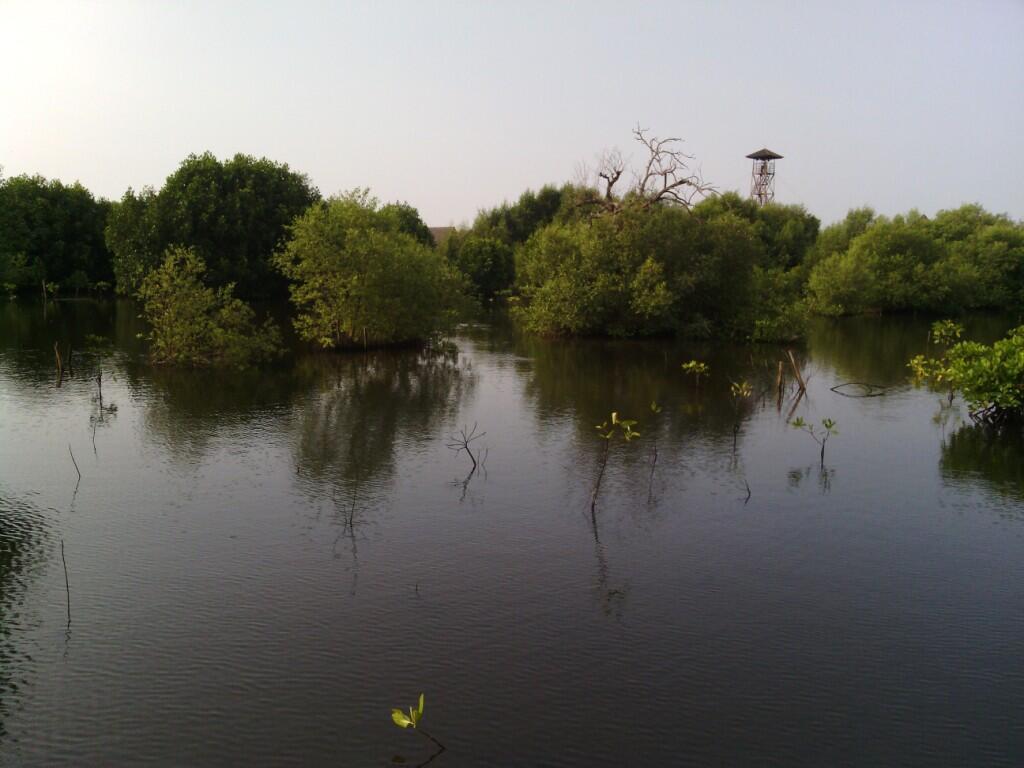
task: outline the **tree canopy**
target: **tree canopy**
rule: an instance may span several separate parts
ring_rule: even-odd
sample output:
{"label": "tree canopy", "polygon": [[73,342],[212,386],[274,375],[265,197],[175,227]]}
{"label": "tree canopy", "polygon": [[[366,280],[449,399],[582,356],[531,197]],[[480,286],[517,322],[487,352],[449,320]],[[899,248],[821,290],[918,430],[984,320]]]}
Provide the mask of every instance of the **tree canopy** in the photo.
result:
{"label": "tree canopy", "polygon": [[367,191],[357,189],[312,207],[290,227],[291,238],[274,260],[280,270],[291,282],[290,295],[298,313],[294,324],[300,336],[325,348],[396,343],[427,339],[446,325],[460,305],[460,280],[437,251],[401,229],[398,218]]}
{"label": "tree canopy", "polygon": [[306,175],[292,171],[288,165],[239,153],[224,163],[208,152],[201,155],[190,155],[157,192],[145,189],[138,195],[130,189],[112,211],[106,234],[113,259],[119,292],[132,293],[145,273],[159,262],[167,247],[174,245],[193,249],[207,265],[208,280],[219,287],[233,282],[241,295],[252,297],[282,295],[286,286],[271,264],[271,257],[284,240],[287,226],[321,197]]}
{"label": "tree canopy", "polygon": [[104,240],[103,231],[110,205],[107,201],[96,198],[79,183],[67,185],[58,180],[48,180],[40,176],[24,175],[0,180],[0,282],[18,287],[39,286],[42,281],[77,290],[113,280],[109,255]]}

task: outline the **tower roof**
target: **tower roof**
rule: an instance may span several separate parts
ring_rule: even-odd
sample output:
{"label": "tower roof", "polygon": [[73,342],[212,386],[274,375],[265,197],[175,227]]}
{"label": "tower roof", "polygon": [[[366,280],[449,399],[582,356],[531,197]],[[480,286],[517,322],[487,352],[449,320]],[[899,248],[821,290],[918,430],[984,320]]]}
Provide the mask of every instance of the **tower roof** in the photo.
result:
{"label": "tower roof", "polygon": [[784,157],[766,148],[762,148],[762,149],[747,155],[746,158],[757,160],[768,160],[781,159]]}

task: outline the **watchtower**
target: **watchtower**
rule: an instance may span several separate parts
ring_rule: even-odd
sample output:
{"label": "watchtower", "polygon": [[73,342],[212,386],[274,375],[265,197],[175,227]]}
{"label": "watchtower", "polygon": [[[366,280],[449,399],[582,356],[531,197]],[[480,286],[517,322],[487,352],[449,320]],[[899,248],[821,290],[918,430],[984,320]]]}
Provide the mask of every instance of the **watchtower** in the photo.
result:
{"label": "watchtower", "polygon": [[745,156],[753,160],[750,197],[760,205],[764,205],[774,200],[775,160],[782,159],[782,156],[766,148],[761,149]]}

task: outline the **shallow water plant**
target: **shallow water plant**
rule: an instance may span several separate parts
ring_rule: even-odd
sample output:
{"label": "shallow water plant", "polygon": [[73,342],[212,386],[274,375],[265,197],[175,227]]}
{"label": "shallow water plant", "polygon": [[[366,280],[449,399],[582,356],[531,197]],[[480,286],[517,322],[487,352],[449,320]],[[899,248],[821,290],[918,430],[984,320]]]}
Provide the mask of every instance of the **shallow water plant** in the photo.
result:
{"label": "shallow water plant", "polygon": [[616,435],[620,435],[627,444],[635,438],[640,437],[640,433],[632,428],[637,424],[636,420],[620,418],[618,412],[612,412],[609,420],[595,427],[598,431],[600,438],[604,440],[604,444],[600,460],[598,474],[592,494],[591,503],[591,512],[594,512],[609,454],[611,442]]}
{"label": "shallow water plant", "polygon": [[821,467],[824,468],[824,457],[826,444],[829,438],[838,434],[836,423],[832,418],[823,418],[821,421],[821,431],[819,432],[814,424],[808,423],[802,417],[798,417],[789,423],[794,428],[805,432],[810,435],[813,440],[819,444],[820,448],[820,457]]}
{"label": "shallow water plant", "polygon": [[971,418],[978,422],[999,426],[1024,418],[1024,325],[1011,330],[1007,337],[990,345],[969,341],[961,341],[952,345],[939,357],[916,356],[908,362],[916,380],[949,387],[951,397],[959,390],[969,405]]}
{"label": "shallow water plant", "polygon": [[419,697],[418,707],[409,707],[408,711],[408,715],[400,709],[396,708],[392,709],[391,717],[394,723],[399,727],[404,729],[411,728],[415,730],[433,743],[438,747],[438,751],[430,758],[431,760],[442,752],[447,748],[429,733],[420,727],[420,723],[423,718],[425,696],[422,692]]}
{"label": "shallow water plant", "polygon": [[731,382],[730,387],[730,393],[732,398],[735,418],[733,429],[733,452],[735,455],[737,448],[737,440],[740,427],[740,420],[739,411],[741,402],[751,397],[753,393],[753,389],[749,382],[744,380],[739,382]]}
{"label": "shallow water plant", "polygon": [[693,359],[680,365],[684,373],[691,375],[695,378],[695,384],[697,389],[699,389],[701,376],[707,377],[710,372],[709,366],[704,362]]}

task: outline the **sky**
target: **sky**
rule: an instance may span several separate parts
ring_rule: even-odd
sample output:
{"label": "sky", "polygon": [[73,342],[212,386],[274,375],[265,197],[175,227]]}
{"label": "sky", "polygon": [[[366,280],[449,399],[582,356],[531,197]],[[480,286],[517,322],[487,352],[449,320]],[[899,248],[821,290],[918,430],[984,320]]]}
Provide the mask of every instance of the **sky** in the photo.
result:
{"label": "sky", "polygon": [[864,204],[888,215],[916,208],[927,214],[971,201],[1024,220],[1024,0],[896,2],[530,2],[424,2],[95,1],[0,0],[0,164],[6,177],[26,173],[82,183],[98,195],[118,199],[128,187],[160,186],[188,154],[209,151],[224,159],[238,152],[271,158],[307,174],[325,195],[367,186],[382,200],[407,200],[433,227],[469,222],[477,211],[517,197],[524,189],[572,180],[578,166],[613,146],[637,163],[642,156],[630,133],[638,123],[656,135],[681,137],[704,177],[719,189],[749,192],[750,152],[765,146],[785,156],[777,165],[776,201],[802,204],[827,223]]}

